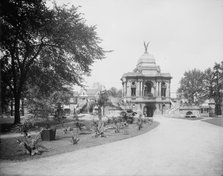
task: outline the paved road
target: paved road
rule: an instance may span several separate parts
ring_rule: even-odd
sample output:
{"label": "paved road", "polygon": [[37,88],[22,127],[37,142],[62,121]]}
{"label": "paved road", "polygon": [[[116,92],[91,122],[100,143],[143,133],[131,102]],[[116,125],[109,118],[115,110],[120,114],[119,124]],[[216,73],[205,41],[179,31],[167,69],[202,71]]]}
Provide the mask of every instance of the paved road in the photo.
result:
{"label": "paved road", "polygon": [[223,175],[223,128],[204,122],[198,120],[194,121],[175,119],[161,117],[156,119],[161,123],[158,127],[147,133],[136,137],[104,145],[81,150],[69,153],[62,154],[50,157],[26,162],[8,163],[1,161],[0,167],[2,174],[17,175],[39,175],[43,176],[48,175],[73,175],[142,175],[196,175],[219,176]]}

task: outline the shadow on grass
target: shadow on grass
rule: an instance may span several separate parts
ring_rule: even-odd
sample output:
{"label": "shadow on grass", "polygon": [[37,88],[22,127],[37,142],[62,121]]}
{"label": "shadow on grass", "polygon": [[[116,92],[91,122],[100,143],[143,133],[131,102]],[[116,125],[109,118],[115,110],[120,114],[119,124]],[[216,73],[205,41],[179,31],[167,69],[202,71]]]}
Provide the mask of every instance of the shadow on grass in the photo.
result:
{"label": "shadow on grass", "polygon": [[[31,122],[33,123],[33,127],[29,130],[32,131],[38,131],[42,128],[44,128],[48,125],[53,128],[63,128],[65,126],[71,126],[69,125],[75,122],[75,119],[63,119],[63,124],[62,121],[57,121],[53,119],[52,120],[42,119],[37,121]],[[11,122],[6,122],[2,121],[4,122],[0,122],[0,132],[3,134],[18,132],[19,132],[17,128],[15,128],[19,125],[15,125]],[[81,123],[81,120],[80,121]]]}
{"label": "shadow on grass", "polygon": [[202,121],[218,126],[223,127],[223,118],[214,118],[212,119],[202,120]]}

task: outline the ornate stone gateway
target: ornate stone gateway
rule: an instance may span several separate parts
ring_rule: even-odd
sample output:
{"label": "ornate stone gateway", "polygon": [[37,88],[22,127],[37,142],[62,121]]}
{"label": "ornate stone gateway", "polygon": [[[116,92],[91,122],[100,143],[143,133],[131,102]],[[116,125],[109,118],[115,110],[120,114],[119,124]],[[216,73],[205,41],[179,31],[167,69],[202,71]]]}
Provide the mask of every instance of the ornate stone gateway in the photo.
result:
{"label": "ornate stone gateway", "polygon": [[172,76],[168,73],[161,73],[160,67],[156,65],[155,59],[153,55],[148,52],[148,47],[149,43],[144,43],[145,50],[144,54],[140,57],[135,68],[132,72],[124,73],[121,79],[123,87],[123,102],[128,102],[128,105],[132,106],[136,111],[146,115],[148,117],[152,117],[153,115],[166,113],[164,112],[169,109],[171,105],[170,96],[170,87]]}

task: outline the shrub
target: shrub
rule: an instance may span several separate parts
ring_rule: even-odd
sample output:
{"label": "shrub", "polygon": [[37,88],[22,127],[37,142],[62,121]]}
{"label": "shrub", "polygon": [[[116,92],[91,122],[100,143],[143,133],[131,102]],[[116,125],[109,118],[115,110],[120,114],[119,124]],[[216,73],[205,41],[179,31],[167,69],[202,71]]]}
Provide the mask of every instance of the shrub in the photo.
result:
{"label": "shrub", "polygon": [[38,135],[37,135],[33,138],[27,135],[24,135],[22,139],[17,139],[17,143],[21,146],[23,146],[27,154],[31,155],[40,154],[41,154],[42,150],[47,151],[47,148],[39,144],[40,143],[42,130],[41,130]]}
{"label": "shrub", "polygon": [[136,114],[136,112],[134,112],[131,110],[125,110],[127,111],[122,111],[120,114],[121,117],[123,121],[125,121],[130,124],[132,124],[134,121],[134,117]]}
{"label": "shrub", "polygon": [[138,128],[138,130],[141,130],[143,123],[143,121],[140,117],[137,122]]}

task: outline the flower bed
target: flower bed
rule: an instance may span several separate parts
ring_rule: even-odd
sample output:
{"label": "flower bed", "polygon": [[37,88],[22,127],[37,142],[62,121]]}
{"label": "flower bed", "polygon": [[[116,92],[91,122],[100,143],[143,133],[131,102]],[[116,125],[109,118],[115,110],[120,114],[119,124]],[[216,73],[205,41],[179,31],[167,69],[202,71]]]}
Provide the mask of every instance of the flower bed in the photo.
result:
{"label": "flower bed", "polygon": [[142,129],[138,131],[138,126],[136,123],[132,124],[130,124],[127,128],[123,129],[121,129],[119,133],[115,133],[115,129],[111,128],[106,130],[104,134],[105,134],[106,137],[99,137],[95,138],[95,136],[93,132],[89,134],[90,133],[80,133],[79,137],[80,141],[75,145],[72,144],[72,135],[73,134],[69,133],[64,134],[63,129],[57,129],[56,136],[56,140],[50,141],[41,141],[40,144],[44,146],[49,150],[45,152],[44,152],[40,155],[36,155],[32,156],[25,154],[24,149],[16,143],[17,138],[11,138],[1,139],[0,148],[0,159],[15,160],[27,160],[36,159],[38,158],[50,156],[67,152],[71,152],[73,151],[104,144],[124,139],[136,136],[145,133],[158,126],[158,122],[154,121],[153,123],[144,123]]}

